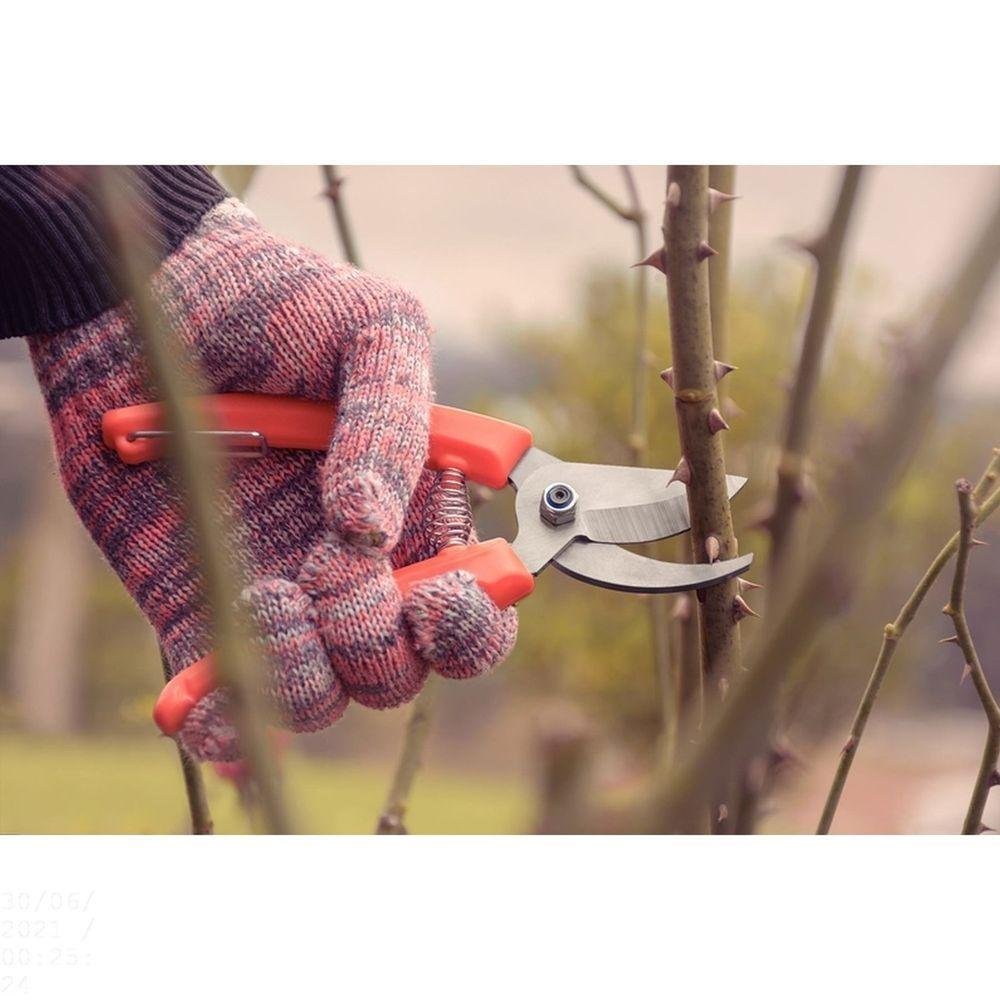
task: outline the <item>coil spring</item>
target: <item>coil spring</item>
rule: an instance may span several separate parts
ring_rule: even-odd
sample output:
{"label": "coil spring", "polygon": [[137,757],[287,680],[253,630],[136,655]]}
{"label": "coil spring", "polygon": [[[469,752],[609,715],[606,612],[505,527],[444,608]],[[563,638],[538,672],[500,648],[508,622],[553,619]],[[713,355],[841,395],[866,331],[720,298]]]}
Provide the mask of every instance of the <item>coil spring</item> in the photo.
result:
{"label": "coil spring", "polygon": [[472,530],[472,515],[468,495],[465,476],[460,470],[452,468],[442,470],[438,483],[435,507],[432,517],[432,536],[439,551],[449,546],[467,544]]}

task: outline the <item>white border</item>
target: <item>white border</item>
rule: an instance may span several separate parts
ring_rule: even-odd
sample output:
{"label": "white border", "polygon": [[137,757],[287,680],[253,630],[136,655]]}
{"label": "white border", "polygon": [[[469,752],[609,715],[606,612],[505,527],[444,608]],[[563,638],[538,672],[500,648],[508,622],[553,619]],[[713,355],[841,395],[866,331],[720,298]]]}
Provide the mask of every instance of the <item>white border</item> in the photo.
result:
{"label": "white border", "polygon": [[[246,997],[499,997],[711,997],[824,998],[902,996],[907,998],[988,995],[997,941],[995,911],[1000,879],[992,838],[305,838],[27,838],[5,838],[3,891],[29,893],[28,905],[49,894],[30,918],[60,921],[63,946],[91,956],[76,969],[31,968],[32,997],[203,998],[215,990]],[[77,911],[53,910],[53,898],[66,901],[76,892]]]}

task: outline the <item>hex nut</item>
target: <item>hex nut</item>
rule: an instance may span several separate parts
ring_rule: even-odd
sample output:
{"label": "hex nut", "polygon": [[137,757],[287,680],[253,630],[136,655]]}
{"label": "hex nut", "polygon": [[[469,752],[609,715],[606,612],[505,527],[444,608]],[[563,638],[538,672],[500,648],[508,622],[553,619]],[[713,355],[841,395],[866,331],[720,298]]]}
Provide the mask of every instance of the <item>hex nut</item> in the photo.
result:
{"label": "hex nut", "polygon": [[578,497],[576,491],[568,485],[563,483],[552,483],[543,492],[540,504],[540,514],[543,519],[554,526],[570,522],[575,519]]}

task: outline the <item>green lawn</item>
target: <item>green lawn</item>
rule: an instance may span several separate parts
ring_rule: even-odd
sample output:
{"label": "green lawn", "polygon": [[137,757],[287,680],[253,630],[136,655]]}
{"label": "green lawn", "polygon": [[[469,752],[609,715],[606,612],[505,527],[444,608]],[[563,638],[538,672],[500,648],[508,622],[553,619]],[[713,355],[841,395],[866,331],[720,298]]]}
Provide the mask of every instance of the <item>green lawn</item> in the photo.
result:
{"label": "green lawn", "polygon": [[[185,833],[186,805],[174,744],[166,739],[55,739],[8,735],[0,737],[0,833],[68,834],[145,833]],[[292,753],[286,754],[284,766],[287,788],[298,831],[309,833],[371,833],[389,780],[389,766],[325,761]],[[489,777],[426,772],[418,778],[407,822],[412,833],[518,833],[529,828],[531,808],[530,791],[521,783]],[[234,788],[203,768],[217,833],[242,833],[249,829]]]}

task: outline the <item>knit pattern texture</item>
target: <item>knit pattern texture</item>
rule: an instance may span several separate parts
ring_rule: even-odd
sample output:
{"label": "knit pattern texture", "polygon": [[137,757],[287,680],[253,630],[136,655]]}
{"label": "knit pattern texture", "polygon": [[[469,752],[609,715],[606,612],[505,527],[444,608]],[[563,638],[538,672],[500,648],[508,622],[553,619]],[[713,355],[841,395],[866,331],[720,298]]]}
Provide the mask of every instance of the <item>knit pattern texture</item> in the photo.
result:
{"label": "knit pattern texture", "polygon": [[[440,497],[439,474],[425,469],[431,399],[429,324],[419,303],[400,287],[272,236],[241,203],[230,198],[212,209],[152,277],[152,288],[196,376],[207,391],[277,394],[337,402],[338,418],[328,454],[277,450],[256,461],[228,463],[229,485],[221,501],[235,526],[231,557],[242,588],[241,603],[269,667],[263,683],[284,726],[297,732],[322,729],[339,719],[351,699],[374,708],[394,707],[415,697],[431,668],[456,678],[477,676],[506,657],[516,638],[516,613],[498,609],[467,573],[456,572],[423,583],[402,599],[391,571],[437,553],[432,524]],[[56,336],[28,338],[32,359],[50,416],[59,468],[66,492],[90,534],[153,626],[174,674],[190,666],[213,648],[201,580],[177,489],[165,461],[127,467],[100,439],[104,411],[156,399],[127,303]],[[192,710],[179,738],[196,759],[230,761],[240,758],[237,734],[227,718],[225,690],[213,693]]]}

